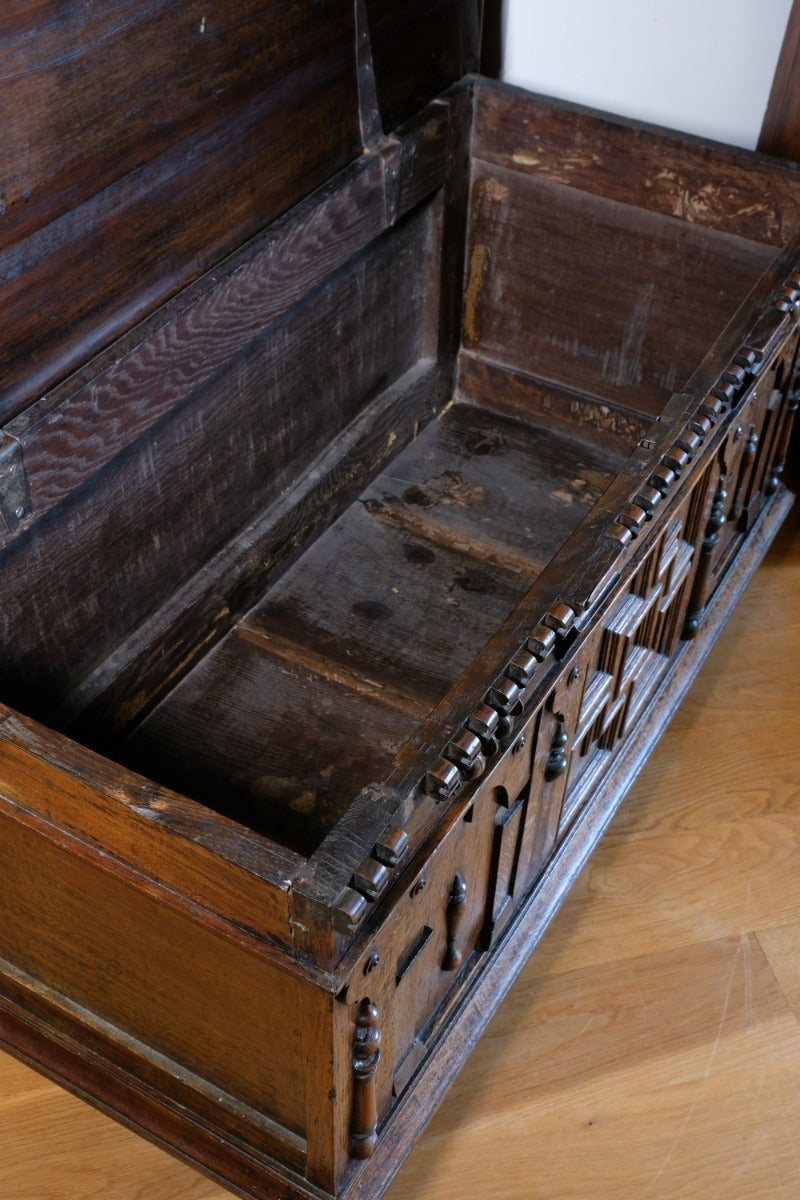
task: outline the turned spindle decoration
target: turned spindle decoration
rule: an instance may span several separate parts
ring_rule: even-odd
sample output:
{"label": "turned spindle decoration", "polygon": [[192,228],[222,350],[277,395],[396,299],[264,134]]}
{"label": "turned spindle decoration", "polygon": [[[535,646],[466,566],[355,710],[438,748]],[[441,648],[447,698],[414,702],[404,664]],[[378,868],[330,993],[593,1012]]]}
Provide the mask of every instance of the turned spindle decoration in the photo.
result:
{"label": "turned spindle decoration", "polygon": [[545,779],[549,782],[555,780],[566,772],[568,765],[566,749],[568,737],[563,720],[559,715],[558,724],[552,742],[545,770]]}
{"label": "turned spindle decoration", "polygon": [[754,425],[752,424],[743,449],[739,475],[739,480],[729,518],[731,522],[737,522],[741,518],[744,508],[744,497],[748,478],[754,462],[759,439]]}
{"label": "turned spindle decoration", "polygon": [[698,564],[689,604],[689,609],[684,628],[684,638],[691,639],[697,633],[705,606],[707,584],[713,557],[720,538],[720,531],[725,522],[725,504],[727,493],[725,486],[726,472],[724,466],[719,477],[703,542],[700,550]]}
{"label": "turned spindle decoration", "polygon": [[377,1142],[377,1126],[378,1120],[376,1086],[375,1076],[380,1058],[381,1033],[378,1024],[379,1016],[377,1007],[368,999],[363,999],[360,1005],[356,1023],[353,1046],[353,1066],[354,1084],[353,1107],[350,1140],[350,1155],[358,1160],[371,1157]]}
{"label": "turned spindle decoration", "polygon": [[467,892],[466,881],[462,875],[456,872],[450,889],[446,913],[447,931],[446,951],[442,964],[442,970],[451,971],[456,969],[463,963],[463,954],[457,943],[458,931],[465,911]]}
{"label": "turned spindle decoration", "polygon": [[783,421],[781,428],[779,442],[765,488],[765,495],[770,496],[778,490],[784,470],[795,415],[800,403],[800,392],[795,379],[795,384],[786,397]]}

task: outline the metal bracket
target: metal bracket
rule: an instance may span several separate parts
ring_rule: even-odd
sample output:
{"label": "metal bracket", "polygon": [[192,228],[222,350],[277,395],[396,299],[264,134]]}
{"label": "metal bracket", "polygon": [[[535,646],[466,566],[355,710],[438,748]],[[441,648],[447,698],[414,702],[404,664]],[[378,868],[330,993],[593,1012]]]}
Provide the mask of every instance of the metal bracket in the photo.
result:
{"label": "metal bracket", "polygon": [[13,532],[31,511],[31,498],[23,463],[21,446],[15,439],[0,431],[0,510],[9,531]]}

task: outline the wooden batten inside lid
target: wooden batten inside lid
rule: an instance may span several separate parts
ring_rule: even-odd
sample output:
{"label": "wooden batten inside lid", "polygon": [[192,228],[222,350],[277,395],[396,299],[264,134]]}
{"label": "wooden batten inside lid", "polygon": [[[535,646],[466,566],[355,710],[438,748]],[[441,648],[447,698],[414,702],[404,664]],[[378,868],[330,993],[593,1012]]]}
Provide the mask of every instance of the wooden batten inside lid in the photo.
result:
{"label": "wooden batten inside lid", "polygon": [[[4,154],[0,177],[0,301],[5,312],[0,347],[4,370],[0,391],[0,420],[2,424],[359,156],[365,145],[364,131],[388,130],[411,115],[475,64],[478,22],[474,3],[370,0],[229,0],[162,0],[143,6],[130,0],[91,10],[73,0],[36,7],[35,33],[30,5],[4,19],[0,40]],[[382,113],[364,111],[377,101]]]}
{"label": "wooden batten inside lid", "polygon": [[385,133],[412,116],[461,77],[478,69],[482,0],[361,0],[368,24],[378,103]]}

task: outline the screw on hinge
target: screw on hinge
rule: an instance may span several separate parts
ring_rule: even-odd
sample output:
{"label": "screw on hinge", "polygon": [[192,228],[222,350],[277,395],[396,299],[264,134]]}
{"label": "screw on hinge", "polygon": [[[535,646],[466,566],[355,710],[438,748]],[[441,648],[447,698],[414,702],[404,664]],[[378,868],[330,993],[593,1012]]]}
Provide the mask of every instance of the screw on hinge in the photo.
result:
{"label": "screw on hinge", "polygon": [[365,976],[372,973],[376,969],[380,962],[380,952],[375,948],[370,954],[363,967],[363,973]]}

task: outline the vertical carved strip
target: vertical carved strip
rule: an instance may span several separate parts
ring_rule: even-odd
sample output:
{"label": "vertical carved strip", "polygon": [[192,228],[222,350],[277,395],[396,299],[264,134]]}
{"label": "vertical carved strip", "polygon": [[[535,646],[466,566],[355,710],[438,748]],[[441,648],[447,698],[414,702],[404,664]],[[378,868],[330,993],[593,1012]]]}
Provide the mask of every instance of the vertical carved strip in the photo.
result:
{"label": "vertical carved strip", "polygon": [[788,394],[785,404],[785,410],[778,445],[765,490],[767,495],[773,495],[778,489],[784,469],[794,420],[800,401],[800,390],[793,391]]}
{"label": "vertical carved strip", "polygon": [[379,1016],[377,1007],[368,999],[363,999],[360,1005],[356,1024],[353,1047],[354,1096],[350,1140],[350,1155],[358,1160],[371,1157],[377,1142],[377,1126],[378,1120],[376,1082],[375,1077],[380,1057],[381,1034],[378,1024]]}
{"label": "vertical carved strip", "polygon": [[705,500],[715,468],[713,460],[708,465],[704,471],[701,480],[695,486],[692,493],[687,514],[684,535],[684,539],[693,547],[697,546],[701,531]]}
{"label": "vertical carved strip", "polygon": [[744,499],[755,459],[759,439],[754,423],[750,428],[742,454],[738,483],[730,513],[730,522],[737,523],[742,515],[745,506]]}
{"label": "vertical carved strip", "polygon": [[452,971],[458,968],[463,962],[463,954],[457,943],[458,931],[466,908],[467,886],[464,877],[457,872],[453,880],[448,899],[446,914],[446,923],[447,933],[446,950],[442,965],[442,969],[446,971]]}
{"label": "vertical carved strip", "polygon": [[727,493],[724,485],[726,473],[724,465],[719,477],[705,534],[698,558],[698,565],[692,590],[687,617],[684,629],[684,637],[690,639],[694,637],[698,629],[705,606],[708,581],[714,554],[720,538],[720,531],[725,522],[725,504]]}

